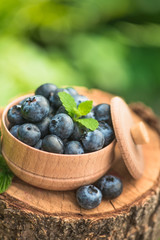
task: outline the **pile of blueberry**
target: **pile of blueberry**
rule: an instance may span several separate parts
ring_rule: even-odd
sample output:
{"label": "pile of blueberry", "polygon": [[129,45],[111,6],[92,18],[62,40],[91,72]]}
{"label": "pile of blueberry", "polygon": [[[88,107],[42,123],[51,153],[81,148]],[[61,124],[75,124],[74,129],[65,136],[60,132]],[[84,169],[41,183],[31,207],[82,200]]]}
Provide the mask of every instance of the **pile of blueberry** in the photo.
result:
{"label": "pile of blueberry", "polygon": [[10,126],[9,128],[12,135],[24,143],[37,149],[53,153],[68,154],[80,154],[92,152],[99,150],[111,143],[115,137],[112,125],[110,110],[110,105],[105,103],[94,106],[91,111],[91,112],[86,115],[81,118],[95,118],[99,123],[97,130],[91,131],[72,119],[67,112],[61,101],[58,92],[65,92],[71,95],[74,99],[77,105],[88,100],[85,96],[79,95],[75,89],[70,87],[68,88],[58,88],[53,84],[46,83],[36,89],[35,95],[27,98],[10,108],[7,115]]}
{"label": "pile of blueberry", "polygon": [[102,199],[103,198],[109,200],[111,200],[117,197],[122,193],[123,187],[122,182],[118,177],[111,175],[105,175],[105,176],[101,178],[93,185],[89,185],[80,187],[76,192],[76,198],[78,203],[82,208],[87,209],[92,209],[96,207],[101,203]]}

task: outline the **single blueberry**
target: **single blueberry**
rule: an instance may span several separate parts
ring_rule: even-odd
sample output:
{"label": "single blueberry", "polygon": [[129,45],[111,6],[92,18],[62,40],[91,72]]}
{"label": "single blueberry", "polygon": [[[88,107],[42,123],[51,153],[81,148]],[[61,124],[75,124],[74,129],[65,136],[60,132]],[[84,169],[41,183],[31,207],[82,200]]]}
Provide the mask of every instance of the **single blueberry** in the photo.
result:
{"label": "single blueberry", "polygon": [[66,143],[65,148],[65,154],[83,154],[84,152],[84,150],[80,142],[76,141],[68,141],[70,142]]}
{"label": "single blueberry", "polygon": [[56,135],[62,139],[65,139],[70,137],[73,132],[74,126],[73,119],[72,121],[71,117],[66,114],[62,113],[58,114],[56,114],[51,120],[51,121],[49,125],[49,129],[50,133]]}
{"label": "single blueberry", "polygon": [[45,118],[40,122],[34,124],[39,128],[39,129],[41,132],[41,138],[42,138],[47,135],[49,134],[49,129],[50,119],[51,118],[47,117]]}
{"label": "single blueberry", "polygon": [[74,123],[74,127],[72,135],[70,137],[71,140],[75,140],[80,141],[82,136],[84,135],[85,132],[86,134],[87,129],[83,126],[82,125],[75,122]]}
{"label": "single blueberry", "polygon": [[49,115],[55,115],[57,111],[57,109],[52,106],[50,106],[50,110]]}
{"label": "single blueberry", "polygon": [[62,141],[58,136],[54,135],[47,135],[47,137],[46,135],[42,141],[42,150],[49,152],[56,153],[60,153],[61,155],[64,151],[64,145]]}
{"label": "single blueberry", "polygon": [[42,147],[42,139],[41,139],[36,143],[37,144],[33,147],[40,150]]}
{"label": "single blueberry", "polygon": [[35,125],[30,123],[26,123],[22,125],[18,128],[18,139],[23,142],[27,144],[27,145],[34,146],[39,140],[41,136],[41,134],[39,128]]}
{"label": "single blueberry", "polygon": [[52,91],[53,94],[57,88],[57,86],[53,84],[49,83],[46,83],[42,85],[37,88],[35,92],[35,95],[41,95],[48,99]]}
{"label": "single blueberry", "polygon": [[111,124],[112,121],[111,118],[110,105],[105,103],[101,103],[103,104],[100,104],[94,107],[93,109],[96,120],[101,121],[105,121],[109,124]]}
{"label": "single blueberry", "polygon": [[34,123],[42,121],[49,113],[50,112],[50,108],[48,100],[44,97],[39,95],[34,95],[36,96],[32,96],[26,99],[22,105],[21,109],[21,113],[23,117],[24,118],[29,121]]}
{"label": "single blueberry", "polygon": [[15,125],[10,129],[10,133],[15,137],[18,138],[18,129],[20,125]]}
{"label": "single blueberry", "polygon": [[7,115],[8,120],[11,124],[15,124],[17,125],[22,124],[26,121],[25,120],[22,115],[21,112],[21,105],[15,105],[9,109]]}
{"label": "single blueberry", "polygon": [[81,139],[84,149],[88,152],[91,152],[99,150],[103,148],[105,139],[104,138],[103,134],[98,130],[94,130],[96,131],[90,131],[84,134]]}
{"label": "single blueberry", "polygon": [[65,88],[68,93],[72,96],[74,97],[74,96],[78,95],[78,93],[74,88],[70,87],[66,88]]}
{"label": "single blueberry", "polygon": [[110,175],[107,175],[101,178],[95,183],[96,187],[100,189],[104,198],[110,200],[108,199],[113,199],[117,197],[122,193],[123,187],[122,182],[118,177]]}
{"label": "single blueberry", "polygon": [[96,187],[92,185],[86,185],[88,186],[83,186],[79,188],[76,192],[76,198],[78,203],[82,208],[87,209],[92,209],[98,206],[101,202],[102,198],[102,194],[100,190]]}
{"label": "single blueberry", "polygon": [[76,95],[74,96],[73,96],[75,101],[77,105],[77,106],[82,102],[88,101],[88,98],[82,95]]}
{"label": "single blueberry", "polygon": [[63,113],[68,114],[68,113],[63,105],[59,107],[56,113],[56,114]]}
{"label": "single blueberry", "polygon": [[59,108],[62,104],[61,100],[60,99],[58,94],[60,93],[58,92],[67,92],[68,93],[66,89],[61,88],[57,88],[54,93],[55,94],[51,94],[49,98],[49,99],[51,106],[53,106],[57,108]]}
{"label": "single blueberry", "polygon": [[110,125],[105,122],[99,122],[99,125],[97,129],[98,130],[103,134],[105,139],[104,146],[107,146],[108,145],[114,140],[115,136],[113,129]]}

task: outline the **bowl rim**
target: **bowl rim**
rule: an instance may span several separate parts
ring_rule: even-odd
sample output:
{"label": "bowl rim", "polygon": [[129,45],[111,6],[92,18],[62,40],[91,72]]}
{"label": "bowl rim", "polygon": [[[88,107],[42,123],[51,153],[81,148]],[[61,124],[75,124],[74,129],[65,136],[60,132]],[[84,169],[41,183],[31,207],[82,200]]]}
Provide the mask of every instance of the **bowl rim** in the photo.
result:
{"label": "bowl rim", "polygon": [[42,150],[37,149],[24,143],[12,135],[9,130],[6,124],[6,120],[8,111],[12,106],[17,105],[17,103],[28,97],[33,96],[34,96],[34,93],[30,93],[30,94],[23,95],[17,98],[12,101],[4,108],[1,119],[2,121],[2,140],[3,138],[3,126],[7,133],[12,139],[16,141],[20,144],[21,144],[26,148],[28,148],[32,150],[33,151],[42,153],[48,155],[61,157],[63,158],[67,156],[67,157],[71,156],[70,157],[78,158],[85,155],[85,156],[89,155],[90,156],[95,154],[96,153],[102,152],[109,148],[110,147],[114,144],[115,144],[116,140],[115,137],[110,144],[106,146],[99,150],[93,152],[80,154],[62,154],[49,152]]}

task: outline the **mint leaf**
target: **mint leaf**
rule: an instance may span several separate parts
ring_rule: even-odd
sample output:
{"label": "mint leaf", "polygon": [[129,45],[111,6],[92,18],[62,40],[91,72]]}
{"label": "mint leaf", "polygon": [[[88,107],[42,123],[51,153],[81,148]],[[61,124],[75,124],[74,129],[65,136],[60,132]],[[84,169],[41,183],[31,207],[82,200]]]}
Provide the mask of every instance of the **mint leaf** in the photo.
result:
{"label": "mint leaf", "polygon": [[74,121],[78,122],[87,128],[93,131],[98,127],[98,121],[94,119],[90,118],[82,119],[78,119],[82,116],[84,116],[86,115],[91,111],[93,103],[93,101],[86,101],[79,104],[78,108],[77,109],[77,105],[73,97],[69,94],[65,92],[59,92],[58,94],[63,105],[68,113],[72,118]]}
{"label": "mint leaf", "polygon": [[59,92],[58,94],[63,105],[70,116],[73,117],[74,113],[74,108],[78,108],[77,107],[76,103],[73,97],[69,94],[65,92]]}
{"label": "mint leaf", "polygon": [[13,173],[11,176],[11,174],[4,171],[5,172],[1,171],[3,172],[0,172],[0,194],[6,191],[11,184],[12,183]]}
{"label": "mint leaf", "polygon": [[2,193],[6,191],[11,184],[12,182],[12,178],[13,180],[14,175],[8,167],[3,157],[2,156],[1,154],[0,157],[0,193]]}
{"label": "mint leaf", "polygon": [[78,107],[79,113],[82,115],[80,116],[84,116],[88,114],[92,109],[93,101],[84,101],[86,102],[81,102]]}
{"label": "mint leaf", "polygon": [[88,118],[83,118],[85,119],[81,119],[75,120],[78,122],[83,125],[87,128],[91,130],[92,131],[96,130],[99,124],[97,120],[90,118],[86,119]]}
{"label": "mint leaf", "polygon": [[3,157],[2,156],[1,154],[0,157],[0,169],[3,170],[9,169]]}

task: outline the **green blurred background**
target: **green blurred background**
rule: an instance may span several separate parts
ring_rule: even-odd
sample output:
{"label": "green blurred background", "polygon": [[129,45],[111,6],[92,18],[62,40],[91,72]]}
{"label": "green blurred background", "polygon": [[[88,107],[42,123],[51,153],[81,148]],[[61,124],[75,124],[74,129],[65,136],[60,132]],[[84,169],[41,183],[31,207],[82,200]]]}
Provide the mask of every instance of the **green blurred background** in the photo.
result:
{"label": "green blurred background", "polygon": [[150,1],[142,0],[97,0],[15,0],[0,0],[0,7],[0,106],[7,104],[10,99],[18,95],[25,93],[34,89],[41,84],[47,82],[52,82],[59,86],[64,85],[82,85],[92,88],[98,88],[124,97],[129,102],[138,101],[142,101],[153,108],[156,113],[160,115],[160,99],[159,95],[160,89],[160,0],[154,0]]}

